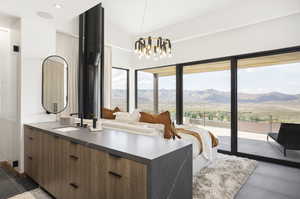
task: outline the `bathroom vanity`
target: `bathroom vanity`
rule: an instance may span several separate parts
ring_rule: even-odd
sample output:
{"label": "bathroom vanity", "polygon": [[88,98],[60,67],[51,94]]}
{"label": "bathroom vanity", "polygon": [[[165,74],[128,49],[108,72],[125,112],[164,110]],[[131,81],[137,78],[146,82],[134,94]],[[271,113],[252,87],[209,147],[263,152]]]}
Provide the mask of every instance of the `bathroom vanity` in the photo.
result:
{"label": "bathroom vanity", "polygon": [[99,132],[89,132],[88,129],[80,128],[74,128],[68,131],[62,132],[63,126],[57,122],[49,122],[45,123],[31,124],[24,125],[24,155],[25,173],[40,185],[44,189],[58,199],[133,199],[192,199],[192,143],[181,140],[168,140],[155,136],[147,136],[105,129]]}

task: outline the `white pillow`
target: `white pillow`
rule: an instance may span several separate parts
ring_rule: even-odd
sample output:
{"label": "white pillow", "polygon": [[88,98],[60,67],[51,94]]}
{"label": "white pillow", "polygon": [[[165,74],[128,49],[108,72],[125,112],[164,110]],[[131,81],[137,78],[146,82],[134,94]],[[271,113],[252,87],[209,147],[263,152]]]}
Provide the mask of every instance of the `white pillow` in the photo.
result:
{"label": "white pillow", "polygon": [[132,113],[124,112],[117,112],[113,114],[116,115],[115,121],[116,119],[116,121],[131,122],[138,122],[140,117],[140,113],[137,111],[133,111]]}

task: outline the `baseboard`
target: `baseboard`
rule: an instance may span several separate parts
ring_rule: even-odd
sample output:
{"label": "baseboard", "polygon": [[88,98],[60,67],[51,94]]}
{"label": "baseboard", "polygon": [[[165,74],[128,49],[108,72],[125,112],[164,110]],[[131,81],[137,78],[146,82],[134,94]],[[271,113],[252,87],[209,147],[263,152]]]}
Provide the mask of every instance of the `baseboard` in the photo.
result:
{"label": "baseboard", "polygon": [[7,161],[0,161],[0,167],[1,167],[10,171],[18,176],[24,177],[26,175],[23,173],[21,173],[17,171],[17,170],[13,168],[11,164]]}

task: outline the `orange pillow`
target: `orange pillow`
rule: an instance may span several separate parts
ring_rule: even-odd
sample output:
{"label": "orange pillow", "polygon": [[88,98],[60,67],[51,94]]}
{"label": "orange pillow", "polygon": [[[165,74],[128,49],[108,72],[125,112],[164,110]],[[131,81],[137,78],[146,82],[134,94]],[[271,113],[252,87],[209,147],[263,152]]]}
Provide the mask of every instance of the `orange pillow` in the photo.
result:
{"label": "orange pillow", "polygon": [[114,110],[105,108],[102,108],[102,118],[107,119],[114,119],[117,117],[113,114],[115,113],[118,112],[120,112],[120,110],[117,106]]}
{"label": "orange pillow", "polygon": [[164,134],[164,138],[171,139],[174,135],[172,128],[172,122],[171,120],[169,111],[168,111],[158,114],[152,114],[144,112],[140,112],[141,116],[140,117],[140,122],[152,123],[157,124],[163,124],[165,127]]}

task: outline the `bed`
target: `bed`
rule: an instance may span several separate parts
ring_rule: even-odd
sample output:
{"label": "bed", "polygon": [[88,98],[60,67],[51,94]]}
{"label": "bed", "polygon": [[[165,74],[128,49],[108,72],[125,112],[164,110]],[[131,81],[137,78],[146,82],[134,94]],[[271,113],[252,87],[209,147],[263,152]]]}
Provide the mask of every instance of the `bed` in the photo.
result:
{"label": "bed", "polygon": [[[199,172],[202,168],[206,166],[215,160],[217,151],[216,147],[212,148],[212,141],[207,130],[193,126],[189,125],[180,125],[176,128],[182,128],[194,131],[200,134],[202,139],[202,145],[200,144],[196,137],[186,134],[179,133],[182,139],[191,141],[193,145],[193,174]],[[102,127],[104,128],[116,130],[121,130],[130,133],[145,135],[150,136],[161,136],[163,139],[164,125],[160,124],[155,124],[140,122],[132,121],[134,122],[101,119]],[[174,140],[169,140],[172,141]]]}

